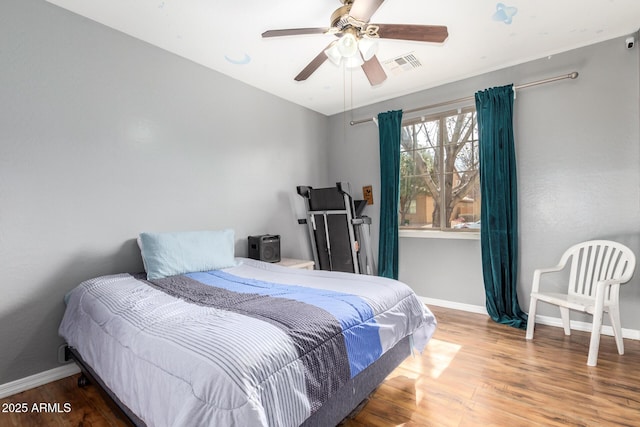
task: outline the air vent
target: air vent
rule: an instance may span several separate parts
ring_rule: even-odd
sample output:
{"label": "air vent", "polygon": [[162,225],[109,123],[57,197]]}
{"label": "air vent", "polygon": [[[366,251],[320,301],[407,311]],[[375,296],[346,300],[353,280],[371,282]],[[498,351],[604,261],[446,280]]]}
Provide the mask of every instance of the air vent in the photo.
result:
{"label": "air vent", "polygon": [[384,66],[389,73],[393,75],[397,75],[418,68],[422,66],[421,62],[416,58],[413,52],[400,56],[393,59],[388,60],[383,63]]}

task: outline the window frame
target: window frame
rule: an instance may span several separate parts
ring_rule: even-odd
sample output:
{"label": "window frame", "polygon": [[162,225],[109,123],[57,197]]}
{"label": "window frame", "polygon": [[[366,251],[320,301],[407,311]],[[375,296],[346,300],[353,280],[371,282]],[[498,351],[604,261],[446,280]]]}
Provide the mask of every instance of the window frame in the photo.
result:
{"label": "window frame", "polygon": [[[412,118],[407,119],[402,122],[402,128],[420,123],[437,120],[439,122],[438,137],[438,146],[442,147],[447,139],[443,137],[447,131],[446,118],[453,116],[473,112],[474,114],[472,136],[469,141],[479,145],[479,135],[477,127],[477,112],[474,104],[467,106]],[[480,228],[446,228],[447,221],[441,221],[441,226],[438,228],[415,228],[404,226],[399,224],[399,237],[430,238],[443,238],[466,239],[476,240],[480,238]],[[447,172],[444,166],[445,149],[440,149],[439,153],[441,168],[436,172],[440,183],[444,183]],[[439,200],[440,218],[446,218],[447,204],[443,202],[444,195],[440,194],[441,200]],[[478,178],[478,192],[479,190],[479,157],[477,162]],[[398,211],[400,215],[400,201],[398,204]],[[419,150],[414,145],[414,152]],[[400,177],[400,183],[402,183],[402,174]],[[406,151],[401,148],[401,153]],[[479,154],[479,148],[477,152]]]}

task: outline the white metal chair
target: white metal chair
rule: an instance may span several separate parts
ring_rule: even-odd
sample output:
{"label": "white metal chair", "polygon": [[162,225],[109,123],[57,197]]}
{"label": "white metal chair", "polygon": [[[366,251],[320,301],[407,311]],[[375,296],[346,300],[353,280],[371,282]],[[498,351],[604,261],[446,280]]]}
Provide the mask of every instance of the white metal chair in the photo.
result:
{"label": "white metal chair", "polygon": [[[627,247],[619,243],[605,240],[593,240],[574,245],[563,254],[561,260],[555,267],[534,270],[526,339],[532,339],[535,325],[536,305],[539,300],[559,307],[565,334],[570,336],[570,326],[569,309],[592,314],[593,320],[587,365],[596,366],[597,362],[603,313],[608,311],[613,329],[619,355],[625,354],[621,329],[619,307],[619,291],[620,285],[629,281],[634,273],[636,259],[634,253]],[[571,257],[568,288],[567,293],[539,292],[541,275],[563,271]]]}

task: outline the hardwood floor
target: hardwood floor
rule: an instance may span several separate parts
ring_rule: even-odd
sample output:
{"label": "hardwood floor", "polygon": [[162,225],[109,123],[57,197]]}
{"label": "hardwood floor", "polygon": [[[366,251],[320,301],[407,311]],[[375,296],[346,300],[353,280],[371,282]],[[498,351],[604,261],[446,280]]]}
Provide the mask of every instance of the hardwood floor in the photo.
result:
{"label": "hardwood floor", "polygon": [[[524,340],[524,331],[497,324],[485,316],[432,306],[439,323],[437,331],[422,356],[410,357],[386,379],[357,414],[341,423],[341,427],[486,426],[640,426],[640,341],[625,340],[625,355],[619,357],[612,337],[602,337],[598,367],[586,366],[589,333],[574,331],[570,337],[565,337],[561,328],[538,325],[533,342]],[[28,413],[0,413],[0,426],[126,426],[124,422],[116,417],[94,386],[79,389],[74,376],[0,400],[0,409],[11,403],[27,403]],[[31,406],[41,403],[60,404],[60,413],[34,412]],[[71,411],[65,413],[64,403],[69,403]]]}

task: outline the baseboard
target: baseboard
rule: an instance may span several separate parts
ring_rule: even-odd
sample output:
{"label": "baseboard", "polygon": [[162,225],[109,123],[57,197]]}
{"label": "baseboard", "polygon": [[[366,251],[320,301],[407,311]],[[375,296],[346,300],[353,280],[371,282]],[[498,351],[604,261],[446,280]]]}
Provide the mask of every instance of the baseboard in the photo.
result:
{"label": "baseboard", "polygon": [[70,363],[59,367],[20,379],[4,384],[0,384],[0,399],[58,380],[79,373],[81,369],[74,363]]}
{"label": "baseboard", "polygon": [[[488,315],[487,311],[485,307],[455,302],[424,297],[419,298],[426,304],[435,306]],[[551,326],[562,328],[562,322],[561,318],[546,316],[536,315],[536,323]],[[571,329],[582,331],[591,332],[592,323],[586,322],[571,320]],[[640,330],[622,328],[622,332],[623,338],[636,340],[640,340]],[[604,335],[613,336],[613,330],[611,326],[603,324],[601,333]]]}
{"label": "baseboard", "polygon": [[[536,323],[551,326],[562,328],[563,327],[561,318],[558,318],[547,316],[536,315]],[[572,330],[591,332],[592,327],[592,323],[572,320],[570,322],[570,326]],[[638,330],[622,328],[622,334],[623,338],[636,340],[640,340],[640,331]],[[602,335],[612,336],[614,335],[612,326],[607,325],[603,325],[601,331]],[[605,318],[609,315],[605,314]]]}
{"label": "baseboard", "polygon": [[454,309],[469,312],[488,315],[488,313],[485,307],[451,301],[436,299],[425,297],[418,297],[428,306],[433,305],[435,306]]}

